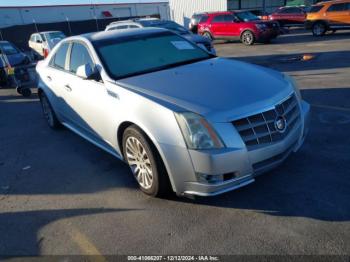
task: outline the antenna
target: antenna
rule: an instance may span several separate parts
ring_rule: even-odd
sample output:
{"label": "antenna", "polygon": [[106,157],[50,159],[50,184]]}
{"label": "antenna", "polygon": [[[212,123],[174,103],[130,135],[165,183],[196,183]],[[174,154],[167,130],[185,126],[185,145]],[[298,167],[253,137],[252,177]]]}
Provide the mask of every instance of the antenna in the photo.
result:
{"label": "antenna", "polygon": [[71,36],[72,36],[72,32],[70,22],[68,17],[66,15],[66,20],[67,22],[70,35]]}
{"label": "antenna", "polygon": [[37,33],[39,33],[39,31],[37,25],[37,24],[34,18],[33,17],[33,22]]}

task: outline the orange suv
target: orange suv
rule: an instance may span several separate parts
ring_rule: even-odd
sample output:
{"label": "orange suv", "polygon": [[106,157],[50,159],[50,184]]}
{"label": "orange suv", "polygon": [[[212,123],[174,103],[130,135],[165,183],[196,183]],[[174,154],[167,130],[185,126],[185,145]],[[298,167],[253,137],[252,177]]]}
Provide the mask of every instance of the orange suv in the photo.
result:
{"label": "orange suv", "polygon": [[322,36],[329,30],[334,32],[339,29],[350,29],[350,0],[337,0],[333,1],[321,2],[311,7],[307,15],[305,27],[306,26],[307,29],[311,29],[314,36]]}

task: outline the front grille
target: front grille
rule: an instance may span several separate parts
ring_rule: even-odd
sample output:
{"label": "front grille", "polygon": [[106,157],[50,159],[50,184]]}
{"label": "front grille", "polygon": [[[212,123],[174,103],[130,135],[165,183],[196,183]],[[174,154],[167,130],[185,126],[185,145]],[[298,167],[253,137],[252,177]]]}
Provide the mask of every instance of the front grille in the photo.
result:
{"label": "front grille", "polygon": [[[299,107],[297,99],[294,94],[281,103],[276,105],[274,109],[267,111],[234,121],[233,120],[233,124],[241,136],[246,145],[249,150],[253,150],[261,146],[265,146],[282,140],[295,128],[300,124],[301,120]],[[286,121],[287,128],[283,132],[279,132],[275,125],[276,119],[279,117],[283,117]]]}

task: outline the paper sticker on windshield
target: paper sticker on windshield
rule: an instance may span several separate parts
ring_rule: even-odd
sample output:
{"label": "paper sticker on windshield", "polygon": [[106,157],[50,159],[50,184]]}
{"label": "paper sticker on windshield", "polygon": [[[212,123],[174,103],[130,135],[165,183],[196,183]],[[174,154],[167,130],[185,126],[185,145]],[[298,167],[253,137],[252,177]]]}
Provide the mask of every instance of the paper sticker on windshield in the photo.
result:
{"label": "paper sticker on windshield", "polygon": [[186,41],[171,41],[172,44],[179,50],[193,50],[194,48],[191,44]]}

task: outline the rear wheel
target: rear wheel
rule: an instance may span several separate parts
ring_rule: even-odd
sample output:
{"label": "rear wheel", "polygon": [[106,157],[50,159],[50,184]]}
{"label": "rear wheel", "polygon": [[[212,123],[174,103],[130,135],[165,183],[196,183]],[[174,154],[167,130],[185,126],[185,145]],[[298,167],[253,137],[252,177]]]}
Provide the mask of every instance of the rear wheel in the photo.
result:
{"label": "rear wheel", "polygon": [[208,40],[213,40],[213,38],[210,32],[206,31],[201,35],[204,37],[210,39]]}
{"label": "rear wheel", "polygon": [[312,32],[314,36],[322,36],[326,33],[327,29],[326,25],[322,22],[316,22],[312,27]]}
{"label": "rear wheel", "polygon": [[146,194],[152,196],[164,196],[170,191],[169,180],[163,163],[157,150],[145,134],[137,126],[133,125],[126,129],[123,135],[123,152],[125,159],[130,167],[135,178],[139,185],[139,188]]}
{"label": "rear wheel", "polygon": [[244,31],[241,36],[241,42],[246,45],[253,45],[255,41],[255,39],[254,35],[251,31],[247,30],[248,31]]}
{"label": "rear wheel", "polygon": [[45,94],[42,91],[39,95],[40,100],[44,116],[50,128],[55,129],[57,129],[59,126],[60,128],[60,123],[57,118],[49,101]]}

